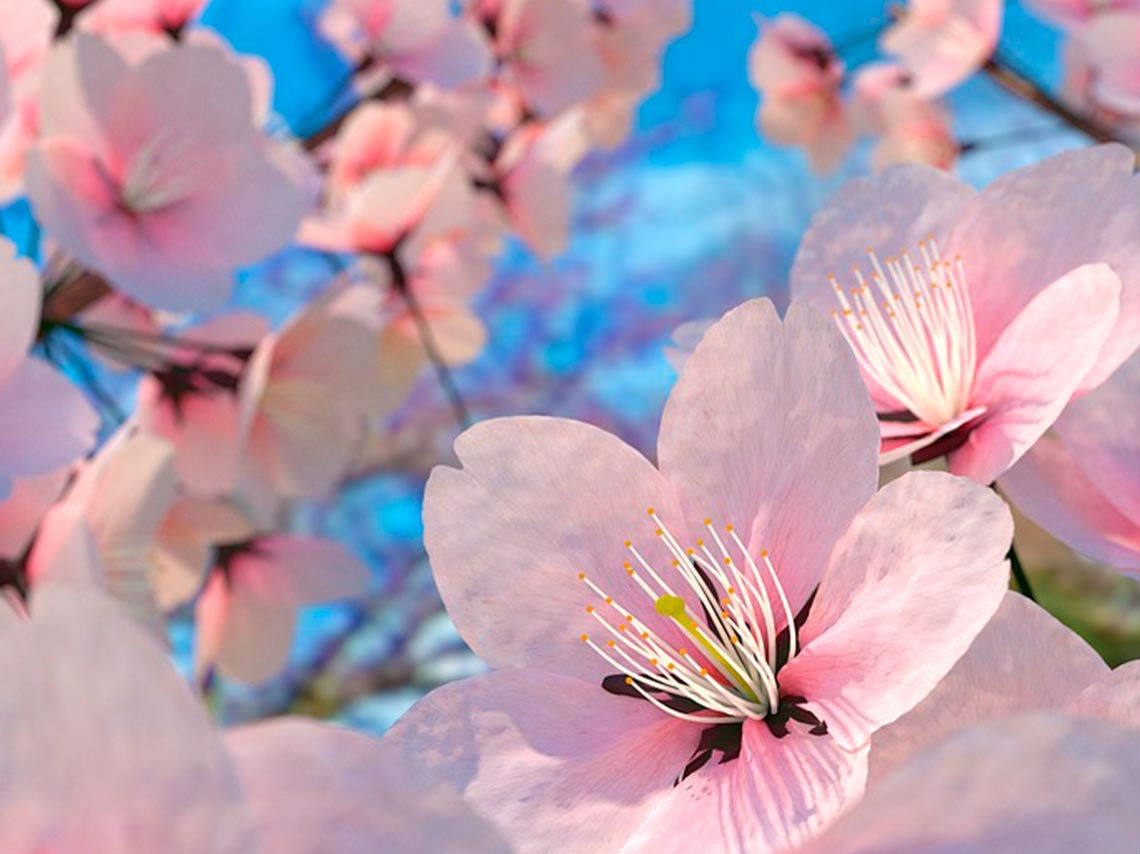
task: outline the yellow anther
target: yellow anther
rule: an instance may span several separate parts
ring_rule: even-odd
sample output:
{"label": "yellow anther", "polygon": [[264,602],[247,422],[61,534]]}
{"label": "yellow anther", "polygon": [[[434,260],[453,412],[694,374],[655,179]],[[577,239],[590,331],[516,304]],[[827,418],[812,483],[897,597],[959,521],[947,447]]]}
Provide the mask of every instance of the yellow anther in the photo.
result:
{"label": "yellow anther", "polygon": [[692,548],[687,548],[686,550],[686,554],[691,556],[695,554],[694,549]]}
{"label": "yellow anther", "polygon": [[704,547],[705,543],[703,540],[697,540],[696,542],[696,546],[699,547]]}
{"label": "yellow anther", "polygon": [[649,507],[648,509],[647,507],[647,514],[651,516],[655,514],[655,510],[653,507]]}
{"label": "yellow anther", "polygon": [[731,558],[727,556],[723,558],[725,564],[727,565],[731,565],[732,561],[731,562]]}
{"label": "yellow anther", "polygon": [[578,574],[578,578],[579,580],[583,580],[587,577],[586,576],[584,572],[579,572]]}
{"label": "yellow anther", "polygon": [[729,524],[725,527],[726,532],[732,533],[733,529],[733,525]]}
{"label": "yellow anther", "polygon": [[627,575],[631,576],[635,575],[635,571],[631,568],[630,568],[626,570],[627,574]]}
{"label": "yellow anther", "polygon": [[588,641],[588,635],[584,633],[580,635],[580,640],[584,642]]}
{"label": "yellow anther", "polygon": [[666,666],[668,670],[673,670],[675,666],[672,662],[671,662],[666,665]]}
{"label": "yellow anther", "polygon": [[647,632],[642,632],[640,636],[644,639],[648,639],[649,637],[649,633]]}
{"label": "yellow anther", "polygon": [[706,526],[711,525],[711,518],[707,518],[703,521]]}
{"label": "yellow anther", "polygon": [[672,563],[672,566],[677,567],[679,566],[679,561],[675,559],[673,559],[671,563]]}
{"label": "yellow anther", "polygon": [[605,599],[606,604],[612,604],[613,602],[613,598],[608,596]]}
{"label": "yellow anther", "polygon": [[626,631],[627,626],[624,624],[619,624],[618,626],[618,630],[622,632]]}
{"label": "yellow anther", "polygon": [[585,609],[587,613],[593,613],[595,608],[591,605],[587,605]]}
{"label": "yellow anther", "polygon": [[657,528],[655,531],[656,536],[661,536],[663,535],[663,531],[661,528]]}
{"label": "yellow anther", "polygon": [[688,651],[684,648],[679,648],[678,652],[680,656],[686,656]]}
{"label": "yellow anther", "polygon": [[760,553],[761,557],[767,557],[769,553],[767,550],[762,550]]}
{"label": "yellow anther", "polygon": [[701,676],[707,676],[709,671],[705,668],[701,668],[699,672]]}
{"label": "yellow anther", "polygon": [[625,683],[628,685],[632,685],[634,680],[633,681],[632,677],[627,676],[625,679]]}
{"label": "yellow anther", "polygon": [[616,645],[616,642],[612,639],[611,639],[607,641],[607,645],[612,648]]}
{"label": "yellow anther", "polygon": [[654,658],[650,658],[650,665],[653,666],[657,666],[658,664],[658,659]]}
{"label": "yellow anther", "polygon": [[624,542],[624,546],[628,548],[631,547],[632,543],[631,540],[627,540],[625,541]]}
{"label": "yellow anther", "polygon": [[727,588],[727,592],[730,596],[735,594],[735,587],[731,586]]}

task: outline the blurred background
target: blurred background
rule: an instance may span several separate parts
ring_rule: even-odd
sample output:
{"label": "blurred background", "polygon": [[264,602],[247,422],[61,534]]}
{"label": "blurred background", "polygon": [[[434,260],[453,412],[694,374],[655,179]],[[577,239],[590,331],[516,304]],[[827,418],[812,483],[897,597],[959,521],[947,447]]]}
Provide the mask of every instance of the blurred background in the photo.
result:
{"label": "blurred background", "polygon": [[[802,152],[766,144],[755,129],[756,95],[747,79],[746,56],[757,32],[754,16],[796,11],[827,31],[850,69],[876,58],[876,35],[887,21],[886,4],[870,0],[836,3],[749,3],[736,0],[696,0],[692,28],[666,51],[661,88],[640,106],[635,133],[617,150],[593,154],[575,172],[576,203],[569,249],[553,262],[539,262],[518,244],[509,244],[475,306],[491,334],[479,360],[457,371],[454,379],[475,419],[527,412],[583,419],[612,431],[652,457],[658,417],[675,376],[664,355],[674,327],[689,320],[716,316],[745,299],[766,294],[784,307],[787,274],[800,236],[814,211],[844,180],[871,170],[868,142],[825,179],[811,173]],[[374,574],[373,594],[358,604],[313,609],[304,614],[288,670],[264,685],[250,687],[219,680],[212,689],[212,708],[226,723],[289,711],[320,715],[378,734],[420,696],[440,683],[477,672],[483,666],[461,643],[442,610],[423,551],[420,512],[423,480],[433,464],[448,461],[457,426],[434,377],[426,371],[410,400],[394,418],[389,438],[334,501],[295,508],[297,527],[339,539],[369,562]],[[276,78],[275,109],[296,132],[346,72],[342,59],[316,36],[313,21],[323,4],[314,0],[212,0],[203,17],[240,51],[268,59]],[[1019,519],[1018,546],[1043,604],[1087,637],[1112,664],[1140,656],[1140,584],[1095,566]],[[977,75],[949,94],[958,141],[988,141],[962,156],[956,172],[975,185],[1063,149],[1090,144],[1087,139],[1001,89],[985,76]],[[324,257],[298,249],[289,251],[245,275],[234,300],[279,319],[326,285],[333,271]],[[1060,34],[1009,1],[999,49],[1049,89],[1061,83]],[[188,668],[192,650],[191,623],[175,624],[175,652]]]}

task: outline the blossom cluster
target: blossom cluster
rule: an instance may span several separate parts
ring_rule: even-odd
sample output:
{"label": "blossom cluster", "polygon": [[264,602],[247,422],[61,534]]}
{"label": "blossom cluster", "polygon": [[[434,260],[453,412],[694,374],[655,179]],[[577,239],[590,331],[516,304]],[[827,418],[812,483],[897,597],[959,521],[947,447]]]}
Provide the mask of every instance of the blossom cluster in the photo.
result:
{"label": "blossom cluster", "polygon": [[[861,127],[881,135],[878,166],[916,160],[846,184],[811,218],[790,268],[786,312],[764,296],[678,329],[669,356],[678,376],[663,408],[652,458],[596,425],[552,414],[472,419],[450,371],[477,358],[490,335],[472,304],[510,238],[539,260],[559,257],[569,237],[575,170],[591,152],[623,143],[640,100],[658,85],[663,48],[690,25],[688,0],[329,0],[310,23],[347,69],[338,86],[292,130],[273,111],[273,75],[264,60],[240,54],[201,22],[206,0],[0,0],[0,190],[25,227],[0,238],[0,849],[7,851],[903,852],[1134,852],[1140,841],[1140,662],[1113,667],[1038,601],[1014,546],[1015,509],[1075,552],[1140,579],[1140,182],[1134,150],[1116,142],[1069,150],[975,188],[948,174],[958,149],[936,98],[993,58],[1001,23],[1000,2],[913,2],[882,38],[899,63],[861,69],[849,104],[842,65],[823,32],[790,15],[762,22],[749,71],[764,95],[758,121],[772,139],[806,147],[818,168],[834,166]],[[210,718],[217,682],[264,683],[287,666],[301,609],[368,596],[375,579],[361,554],[304,526],[298,508],[332,501],[358,469],[382,458],[394,419],[416,425],[410,392],[431,369],[463,429],[423,485],[423,546],[452,625],[489,670],[430,691],[380,739],[295,715],[225,728]],[[1098,128],[1135,120],[1131,50],[1120,46],[1136,10],[1037,2],[1071,30],[1072,94]],[[294,245],[323,259],[328,277],[281,322],[236,303],[240,274]],[[191,672],[171,666],[171,623],[193,622]]]}

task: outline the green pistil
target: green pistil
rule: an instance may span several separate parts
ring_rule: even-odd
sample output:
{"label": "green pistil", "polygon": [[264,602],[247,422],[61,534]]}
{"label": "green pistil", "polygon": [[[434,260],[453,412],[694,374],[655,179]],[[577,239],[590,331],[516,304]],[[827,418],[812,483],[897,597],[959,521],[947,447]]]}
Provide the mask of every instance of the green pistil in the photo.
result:
{"label": "green pistil", "polygon": [[701,647],[719,666],[726,675],[733,680],[744,695],[753,703],[760,703],[760,700],[744,676],[735,665],[725,658],[700,628],[696,621],[688,614],[684,600],[680,597],[672,595],[663,595],[656,600],[655,609],[659,614],[674,619],[686,634],[693,638]]}

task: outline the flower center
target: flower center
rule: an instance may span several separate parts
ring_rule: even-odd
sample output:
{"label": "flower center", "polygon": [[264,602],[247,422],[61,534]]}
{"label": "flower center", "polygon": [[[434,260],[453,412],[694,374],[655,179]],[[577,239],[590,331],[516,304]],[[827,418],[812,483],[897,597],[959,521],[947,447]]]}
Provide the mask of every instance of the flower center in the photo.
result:
{"label": "flower center", "polygon": [[852,267],[858,286],[845,291],[832,274],[828,277],[842,308],[832,313],[867,375],[919,419],[934,427],[948,422],[966,410],[973,385],[977,357],[973,316],[963,266],[958,256],[951,262],[942,260],[932,236],[918,245],[923,263],[917,264],[905,249],[896,257],[886,257],[881,264],[873,249],[866,250],[872,269],[868,280],[856,264]]}
{"label": "flower center", "polygon": [[[696,540],[695,547],[683,548],[651,507],[647,513],[656,524],[655,533],[672,555],[670,570],[658,571],[629,540],[624,543],[631,556],[624,566],[627,575],[650,601],[656,613],[674,622],[693,646],[674,644],[636,616],[582,572],[578,576],[599,598],[603,606],[587,605],[585,610],[601,625],[603,641],[582,633],[580,639],[618,671],[616,677],[608,677],[602,686],[614,692],[643,698],[674,717],[708,724],[710,711],[727,720],[763,719],[781,708],[775,675],[781,663],[796,655],[796,620],[767,551],[761,551],[759,565],[730,524],[720,532],[706,519],[707,539]],[[774,590],[786,624],[785,632],[776,632],[775,606],[767,590]]]}
{"label": "flower center", "polygon": [[122,183],[120,193],[120,201],[123,207],[135,214],[151,213],[176,204],[188,197],[200,183],[201,171],[187,155],[188,144],[165,138],[159,138],[145,144],[130,158]]}

